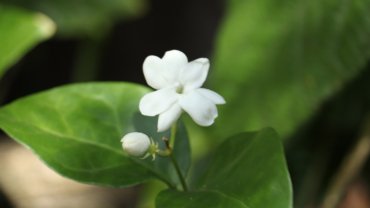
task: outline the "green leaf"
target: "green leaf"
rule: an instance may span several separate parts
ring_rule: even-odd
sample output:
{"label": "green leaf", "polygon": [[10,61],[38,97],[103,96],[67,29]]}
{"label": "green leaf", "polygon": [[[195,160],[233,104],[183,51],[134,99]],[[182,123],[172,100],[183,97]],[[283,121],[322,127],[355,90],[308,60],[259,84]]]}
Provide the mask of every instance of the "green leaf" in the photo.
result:
{"label": "green leaf", "polygon": [[156,201],[157,207],[164,208],[170,207],[187,208],[220,207],[237,208],[241,207],[246,208],[287,208],[292,207],[292,194],[290,178],[287,168],[281,143],[275,131],[268,128],[258,132],[241,133],[226,140],[218,149],[215,153],[207,172],[203,177],[196,191],[186,192],[179,192],[171,190],[167,190],[160,193]]}
{"label": "green leaf", "polygon": [[101,33],[105,33],[113,24],[115,20],[127,17],[136,16],[142,13],[145,10],[146,0],[52,0],[54,1],[46,0],[35,0],[31,1],[27,0],[5,0],[5,3],[16,5],[42,12],[51,17],[56,23],[58,27],[58,35],[69,37],[74,36],[87,36],[94,37],[102,35]]}
{"label": "green leaf", "polygon": [[25,10],[13,7],[7,7],[0,4],[0,77],[4,72],[8,68],[22,57],[27,51],[38,43],[48,38],[53,34],[55,30],[54,23],[47,17],[39,13],[30,12]]}
{"label": "green leaf", "polygon": [[[215,56],[215,69],[211,79],[216,90],[226,98],[227,104],[220,110],[220,118],[216,123],[215,131],[221,135],[229,135],[237,130],[246,130],[257,129],[267,126],[272,126],[285,138],[293,133],[296,128],[306,121],[326,98],[336,92],[362,69],[370,57],[370,0],[312,0],[308,1],[298,0],[286,0],[282,1],[268,0],[232,0],[229,5],[228,14],[219,34]],[[237,122],[230,122],[237,118]]]}
{"label": "green leaf", "polygon": [[166,190],[161,192],[158,197],[156,201],[156,207],[161,208],[203,208],[207,207],[218,208],[249,208],[239,201],[222,193],[215,191],[199,191],[185,192],[181,192],[174,190]]}
{"label": "green leaf", "polygon": [[[134,131],[141,131],[158,140],[164,135],[168,135],[169,131],[161,135],[149,129],[156,125],[156,119],[138,115],[138,105],[140,98],[150,90],[137,84],[117,83],[90,83],[71,85],[53,89],[18,100],[0,109],[0,126],[8,135],[32,149],[37,155],[56,171],[67,177],[83,182],[119,187],[123,187],[136,184],[157,177],[171,186],[176,186],[178,182],[172,175],[174,168],[168,159],[160,159],[153,161],[149,158],[145,160],[129,157],[123,152],[120,140],[124,134]],[[182,126],[177,133],[179,138],[174,148],[174,152],[181,152],[183,161],[189,157],[189,148],[185,130]],[[187,170],[189,167],[182,167]],[[186,166],[191,164],[186,162]]]}

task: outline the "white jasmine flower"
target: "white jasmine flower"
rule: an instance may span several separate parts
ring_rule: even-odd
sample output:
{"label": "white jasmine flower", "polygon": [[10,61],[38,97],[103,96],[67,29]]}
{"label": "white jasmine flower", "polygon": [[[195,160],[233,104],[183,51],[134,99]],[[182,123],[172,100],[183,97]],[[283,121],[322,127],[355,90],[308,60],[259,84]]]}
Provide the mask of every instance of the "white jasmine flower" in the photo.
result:
{"label": "white jasmine flower", "polygon": [[205,126],[209,126],[213,124],[215,119],[218,115],[216,104],[224,104],[225,102],[222,96],[208,89],[201,88],[206,79],[210,65],[208,58],[199,58],[193,61],[189,62],[185,54],[177,50],[166,51],[162,59],[156,56],[151,55],[146,58],[143,64],[143,70],[145,78],[149,86],[153,87],[156,91],[147,94],[140,100],[139,109],[142,114],[148,116],[154,116],[159,115],[158,123],[157,127],[159,132],[169,129],[172,124],[177,121],[183,111],[187,112],[198,125]]}
{"label": "white jasmine flower", "polygon": [[148,150],[151,144],[151,142],[148,136],[145,134],[138,132],[133,132],[126,134],[121,140],[123,149],[129,154],[129,155],[138,157],[139,156],[143,156]]}

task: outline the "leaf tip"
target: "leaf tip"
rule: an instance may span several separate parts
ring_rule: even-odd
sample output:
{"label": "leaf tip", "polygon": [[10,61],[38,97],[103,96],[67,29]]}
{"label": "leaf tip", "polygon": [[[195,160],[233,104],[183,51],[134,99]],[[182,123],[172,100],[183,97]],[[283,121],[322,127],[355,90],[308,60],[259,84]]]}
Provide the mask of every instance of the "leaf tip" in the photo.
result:
{"label": "leaf tip", "polygon": [[55,34],[56,30],[56,24],[47,16],[41,13],[37,13],[35,16],[35,23],[40,32],[43,37],[48,38]]}

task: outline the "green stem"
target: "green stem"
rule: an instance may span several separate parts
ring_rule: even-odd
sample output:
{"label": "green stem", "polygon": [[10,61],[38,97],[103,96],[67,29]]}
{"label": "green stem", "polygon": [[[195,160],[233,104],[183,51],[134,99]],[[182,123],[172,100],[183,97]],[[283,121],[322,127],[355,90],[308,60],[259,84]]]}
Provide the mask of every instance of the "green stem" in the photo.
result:
{"label": "green stem", "polygon": [[87,39],[80,42],[78,47],[77,52],[74,69],[72,73],[71,78],[72,82],[79,82],[92,81],[97,79],[98,73],[101,56],[102,48],[105,38],[104,36],[94,39]]}
{"label": "green stem", "polygon": [[[188,188],[184,177],[181,172],[179,165],[173,153],[172,148],[171,150],[171,154],[168,156],[170,157],[173,164],[176,170],[178,176],[180,180],[182,187],[184,191],[188,191]],[[174,142],[176,135],[177,126],[176,123],[171,127],[171,132],[170,143],[172,144],[169,148],[173,147]]]}
{"label": "green stem", "polygon": [[182,174],[178,164],[173,154],[170,155],[171,160],[174,165],[175,168],[180,180],[182,187],[184,191],[188,191],[188,188],[184,178]]}
{"label": "green stem", "polygon": [[169,143],[170,143],[170,147],[174,147],[175,140],[177,129],[177,123],[176,123],[172,125],[171,129],[171,133]]}

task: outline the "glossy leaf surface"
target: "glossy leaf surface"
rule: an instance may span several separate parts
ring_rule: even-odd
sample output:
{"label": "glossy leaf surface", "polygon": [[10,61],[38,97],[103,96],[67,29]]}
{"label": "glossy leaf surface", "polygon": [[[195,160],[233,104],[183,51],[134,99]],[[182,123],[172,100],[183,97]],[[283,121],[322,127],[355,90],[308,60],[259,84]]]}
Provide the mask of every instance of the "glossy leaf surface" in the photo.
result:
{"label": "glossy leaf surface", "polygon": [[[171,186],[177,186],[178,178],[173,177],[174,169],[168,159],[158,159],[153,162],[150,157],[144,160],[127,156],[122,149],[120,140],[124,134],[134,131],[142,131],[160,142],[161,137],[170,133],[168,131],[160,135],[148,128],[156,125],[156,118],[142,117],[138,112],[138,105],[140,98],[150,90],[139,85],[123,83],[92,83],[88,84],[77,84],[53,89],[18,100],[0,109],[0,126],[8,135],[32,149],[43,160],[52,168],[63,175],[82,182],[92,183],[117,187],[123,187],[139,183],[157,177]],[[185,173],[190,165],[189,148],[185,128],[181,127],[178,132],[178,140],[175,145],[174,150],[179,161],[189,161],[181,163]]]}
{"label": "glossy leaf surface", "polygon": [[190,208],[217,207],[240,208],[238,207],[249,208],[287,208],[292,207],[292,195],[291,184],[289,175],[284,157],[284,154],[280,140],[274,130],[270,129],[264,129],[259,132],[242,133],[227,139],[215,152],[207,172],[200,181],[199,186],[196,191],[186,192],[180,192],[171,190],[167,190],[160,193],[157,199],[157,207],[165,208],[169,207]]}

